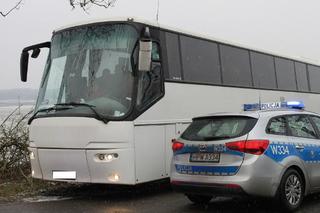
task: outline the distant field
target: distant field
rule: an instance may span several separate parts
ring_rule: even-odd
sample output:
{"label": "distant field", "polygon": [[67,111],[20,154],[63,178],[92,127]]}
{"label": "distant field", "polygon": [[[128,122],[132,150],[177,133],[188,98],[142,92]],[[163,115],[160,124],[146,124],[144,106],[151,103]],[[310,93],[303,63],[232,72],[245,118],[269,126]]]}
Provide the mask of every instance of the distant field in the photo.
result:
{"label": "distant field", "polygon": [[[4,100],[0,100],[0,107],[16,106],[20,105],[19,104],[19,101],[16,99],[8,99]],[[22,105],[34,105],[35,101],[36,100],[21,100],[20,103]]]}
{"label": "distant field", "polygon": [[13,117],[15,117],[16,118],[24,115],[31,111],[33,109],[33,105],[24,105],[20,107],[20,110],[17,109],[18,106],[16,105],[12,105],[14,106],[0,106],[0,125],[5,119],[5,118],[13,112],[14,112]]}

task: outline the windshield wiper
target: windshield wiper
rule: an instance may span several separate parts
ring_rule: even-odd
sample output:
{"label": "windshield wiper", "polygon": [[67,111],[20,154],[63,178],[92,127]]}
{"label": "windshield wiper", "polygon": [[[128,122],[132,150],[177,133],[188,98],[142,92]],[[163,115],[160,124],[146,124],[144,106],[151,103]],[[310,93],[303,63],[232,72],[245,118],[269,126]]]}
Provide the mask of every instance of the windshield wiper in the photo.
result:
{"label": "windshield wiper", "polygon": [[96,119],[101,121],[105,123],[106,124],[109,122],[103,118],[94,108],[95,106],[96,108],[96,106],[85,103],[71,102],[67,102],[69,103],[58,103],[54,105],[57,106],[71,106],[75,107],[82,106],[88,107],[95,115],[95,117]]}
{"label": "windshield wiper", "polygon": [[48,108],[38,109],[40,110],[38,110],[30,117],[28,121],[28,125],[32,124],[31,123],[35,118],[37,114],[41,112],[45,112],[49,113],[51,111],[57,111],[71,109],[70,107],[57,107],[56,105]]}

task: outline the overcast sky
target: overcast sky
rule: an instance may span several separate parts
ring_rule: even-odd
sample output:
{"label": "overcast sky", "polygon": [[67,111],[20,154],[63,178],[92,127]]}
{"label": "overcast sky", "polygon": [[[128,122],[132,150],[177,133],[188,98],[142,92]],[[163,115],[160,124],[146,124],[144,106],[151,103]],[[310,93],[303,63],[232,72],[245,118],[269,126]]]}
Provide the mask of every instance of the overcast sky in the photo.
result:
{"label": "overcast sky", "polygon": [[[165,25],[176,27],[201,34],[208,35],[224,40],[233,42],[258,49],[270,51],[284,55],[308,59],[320,64],[320,30],[319,26],[320,14],[320,0],[314,0],[208,0],[192,1],[188,0],[160,0],[159,21]],[[39,88],[40,81],[47,52],[42,52],[42,56],[37,60],[30,60],[28,83],[20,83],[19,70],[19,60],[22,47],[50,40],[52,32],[55,28],[84,20],[121,16],[133,16],[155,20],[157,8],[157,0],[117,0],[114,7],[108,9],[92,7],[89,11],[89,15],[78,9],[72,10],[67,0],[24,0],[24,4],[17,10],[5,18],[0,17],[0,89],[21,88]],[[0,0],[0,11],[7,11],[17,0]]]}

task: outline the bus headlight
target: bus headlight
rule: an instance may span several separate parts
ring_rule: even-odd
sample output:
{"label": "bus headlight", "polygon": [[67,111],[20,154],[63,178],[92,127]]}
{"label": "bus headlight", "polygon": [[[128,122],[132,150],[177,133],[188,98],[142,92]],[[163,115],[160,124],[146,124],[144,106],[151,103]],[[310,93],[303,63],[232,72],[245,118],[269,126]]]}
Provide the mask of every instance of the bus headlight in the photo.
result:
{"label": "bus headlight", "polygon": [[110,161],[114,158],[112,154],[107,154],[106,157],[107,160]]}
{"label": "bus headlight", "polygon": [[98,153],[100,154],[96,154],[96,157],[99,161],[110,162],[113,160],[118,158],[120,156],[116,153],[107,153],[109,154],[103,153]]}
{"label": "bus headlight", "polygon": [[103,154],[98,154],[97,156],[99,160],[103,161],[105,159],[105,155]]}

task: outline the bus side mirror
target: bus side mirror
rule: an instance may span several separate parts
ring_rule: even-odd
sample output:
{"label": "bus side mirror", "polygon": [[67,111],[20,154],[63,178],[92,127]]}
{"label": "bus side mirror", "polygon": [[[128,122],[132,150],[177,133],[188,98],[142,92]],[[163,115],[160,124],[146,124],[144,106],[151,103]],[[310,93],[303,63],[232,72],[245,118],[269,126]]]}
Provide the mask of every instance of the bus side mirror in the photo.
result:
{"label": "bus side mirror", "polygon": [[151,61],[152,45],[152,41],[150,40],[140,40],[139,43],[139,56],[138,67],[139,71],[150,71],[151,67]]}
{"label": "bus side mirror", "polygon": [[22,51],[20,59],[20,75],[21,81],[26,82],[27,80],[28,67],[29,57],[29,53],[26,51]]}
{"label": "bus side mirror", "polygon": [[151,63],[152,59],[151,57],[152,53],[152,42],[151,38],[150,31],[149,27],[145,27],[142,32],[141,38],[139,42],[139,50],[138,69],[140,71],[146,71],[146,72],[150,71],[151,67]]}
{"label": "bus side mirror", "polygon": [[42,43],[30,46],[23,49],[21,54],[20,61],[20,75],[21,81],[26,82],[27,80],[28,67],[29,59],[29,55],[28,51],[32,50],[33,51],[31,55],[32,58],[36,58],[39,56],[41,47],[42,48],[50,48],[51,46],[51,42],[46,42]]}

